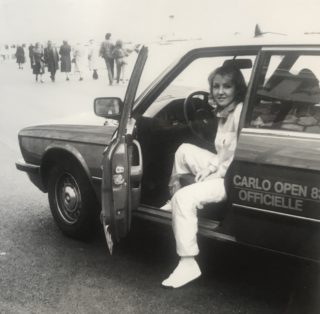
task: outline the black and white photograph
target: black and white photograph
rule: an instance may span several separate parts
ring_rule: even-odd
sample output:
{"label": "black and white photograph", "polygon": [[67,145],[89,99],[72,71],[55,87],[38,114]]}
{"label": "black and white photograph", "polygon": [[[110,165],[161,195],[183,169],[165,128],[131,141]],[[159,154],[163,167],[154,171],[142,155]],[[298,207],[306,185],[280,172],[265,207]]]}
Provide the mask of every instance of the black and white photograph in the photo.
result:
{"label": "black and white photograph", "polygon": [[152,314],[208,314],[320,314],[320,2],[316,0],[63,0],[0,0],[0,189],[0,313],[7,314]]}

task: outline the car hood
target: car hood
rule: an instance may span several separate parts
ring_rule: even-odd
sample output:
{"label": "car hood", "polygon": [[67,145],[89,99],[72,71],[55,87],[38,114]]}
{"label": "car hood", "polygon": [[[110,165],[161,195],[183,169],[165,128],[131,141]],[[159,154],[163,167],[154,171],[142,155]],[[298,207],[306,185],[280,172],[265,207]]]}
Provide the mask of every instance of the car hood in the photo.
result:
{"label": "car hood", "polygon": [[93,144],[108,145],[117,127],[108,125],[99,126],[85,125],[43,125],[28,127],[23,129],[19,131],[19,137],[32,137],[42,139],[58,140],[70,142],[87,143]]}

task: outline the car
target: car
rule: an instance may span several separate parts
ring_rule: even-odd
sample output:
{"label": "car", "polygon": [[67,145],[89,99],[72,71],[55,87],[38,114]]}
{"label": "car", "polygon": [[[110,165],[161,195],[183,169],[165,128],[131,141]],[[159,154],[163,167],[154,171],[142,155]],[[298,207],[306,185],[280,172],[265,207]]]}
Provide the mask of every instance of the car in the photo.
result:
{"label": "car", "polygon": [[[171,225],[171,213],[160,208],[169,198],[168,185],[175,152],[181,143],[192,143],[213,151],[216,122],[210,103],[207,79],[210,72],[217,67],[227,63],[237,66],[244,75],[248,88],[241,115],[237,146],[234,159],[225,179],[228,197],[223,203],[209,204],[199,212],[199,234],[206,237],[247,245],[319,262],[320,218],[320,45],[316,43],[298,43],[281,38],[281,43],[267,42],[262,39],[251,39],[245,43],[205,45],[189,49],[153,81],[143,79],[148,63],[148,48],[144,46],[140,49],[124,99],[116,97],[99,97],[94,100],[95,115],[116,122],[103,125],[51,125],[27,127],[19,131],[19,143],[24,160],[16,163],[18,169],[26,172],[33,183],[42,191],[48,193],[51,212],[60,229],[68,236],[82,238],[89,236],[101,220],[105,231],[108,245],[111,250],[113,242],[127,236],[136,218],[163,224]],[[146,81],[150,84],[140,93],[141,87]],[[158,59],[158,67],[163,65]]]}

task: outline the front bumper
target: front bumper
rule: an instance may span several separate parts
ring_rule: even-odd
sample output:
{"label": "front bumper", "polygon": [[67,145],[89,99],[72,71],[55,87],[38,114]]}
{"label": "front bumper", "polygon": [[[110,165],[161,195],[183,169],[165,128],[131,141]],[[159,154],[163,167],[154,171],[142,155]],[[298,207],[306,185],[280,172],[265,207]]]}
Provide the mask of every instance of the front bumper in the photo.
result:
{"label": "front bumper", "polygon": [[21,171],[23,171],[29,173],[36,174],[40,175],[40,167],[41,166],[27,163],[23,162],[25,161],[20,160],[15,163],[17,169]]}
{"label": "front bumper", "polygon": [[40,166],[24,162],[25,161],[20,160],[15,163],[17,169],[21,171],[26,172],[31,182],[41,190],[41,191],[46,192],[40,172]]}

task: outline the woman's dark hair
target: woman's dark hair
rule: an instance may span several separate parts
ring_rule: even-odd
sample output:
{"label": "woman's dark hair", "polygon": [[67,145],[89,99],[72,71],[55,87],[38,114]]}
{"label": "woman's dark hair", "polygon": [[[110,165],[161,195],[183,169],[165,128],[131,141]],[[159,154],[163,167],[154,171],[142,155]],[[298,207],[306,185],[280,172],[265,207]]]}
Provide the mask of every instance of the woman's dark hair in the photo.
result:
{"label": "woman's dark hair", "polygon": [[122,40],[117,40],[115,44],[116,47],[118,48],[122,48],[123,44]]}
{"label": "woman's dark hair", "polygon": [[235,99],[238,102],[236,103],[243,102],[246,94],[247,88],[243,75],[239,68],[229,65],[227,66],[222,66],[217,68],[213,71],[210,74],[208,78],[209,85],[210,89],[210,93],[212,94],[213,85],[213,81],[216,76],[219,75],[223,76],[227,75],[231,76],[231,79],[235,87],[236,92]]}

